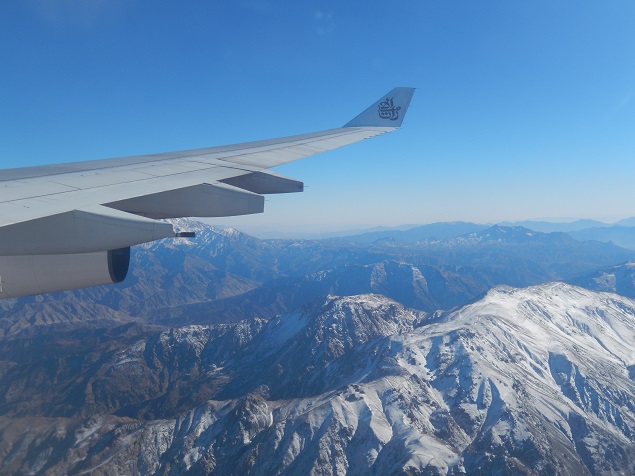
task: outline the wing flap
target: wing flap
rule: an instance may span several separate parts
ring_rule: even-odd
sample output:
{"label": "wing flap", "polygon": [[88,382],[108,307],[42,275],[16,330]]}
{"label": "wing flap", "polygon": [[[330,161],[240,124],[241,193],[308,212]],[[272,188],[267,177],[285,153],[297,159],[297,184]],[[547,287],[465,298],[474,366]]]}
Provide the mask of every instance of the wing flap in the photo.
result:
{"label": "wing flap", "polygon": [[260,213],[264,212],[264,196],[226,184],[202,184],[189,187],[161,192],[109,203],[105,205],[112,208],[153,219],[189,217],[215,217],[240,215]]}
{"label": "wing flap", "polygon": [[101,206],[74,210],[33,220],[25,221],[10,226],[0,227],[0,256],[69,254],[94,252],[127,247],[137,244],[175,236],[172,224],[155,221]]}
{"label": "wing flap", "polygon": [[270,172],[259,171],[255,171],[248,174],[237,176],[222,180],[222,182],[249,191],[260,194],[268,194],[291,193],[302,192],[304,188],[303,182]]}

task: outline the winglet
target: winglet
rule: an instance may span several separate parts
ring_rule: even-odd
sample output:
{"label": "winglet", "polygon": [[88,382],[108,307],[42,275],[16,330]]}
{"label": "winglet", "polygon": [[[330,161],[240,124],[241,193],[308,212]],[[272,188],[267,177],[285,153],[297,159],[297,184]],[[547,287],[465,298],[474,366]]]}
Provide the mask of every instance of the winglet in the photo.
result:
{"label": "winglet", "polygon": [[392,127],[396,128],[400,127],[404,118],[415,90],[414,88],[399,87],[392,90],[387,94],[383,96],[370,107],[343,126],[345,127]]}

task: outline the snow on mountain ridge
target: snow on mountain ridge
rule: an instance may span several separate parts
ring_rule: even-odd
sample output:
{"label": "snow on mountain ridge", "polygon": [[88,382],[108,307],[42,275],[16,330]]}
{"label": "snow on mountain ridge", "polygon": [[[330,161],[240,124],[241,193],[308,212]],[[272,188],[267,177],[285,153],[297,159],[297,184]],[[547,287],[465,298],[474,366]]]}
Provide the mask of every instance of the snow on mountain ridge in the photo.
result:
{"label": "snow on mountain ridge", "polygon": [[[544,445],[536,435],[549,433],[552,447],[557,440],[579,453],[586,467],[595,473],[601,465],[602,451],[614,445],[623,446],[635,436],[635,385],[628,375],[628,369],[635,358],[631,345],[635,336],[635,302],[615,295],[594,293],[560,283],[551,284],[521,289],[502,287],[493,289],[481,300],[446,316],[443,321],[428,326],[418,345],[428,357],[427,365],[432,373],[432,385],[439,390],[459,426],[472,438],[483,441],[484,447],[517,447],[529,434],[533,446]],[[499,421],[491,425],[487,433],[474,434],[487,426],[494,399],[499,401]],[[606,438],[601,445],[585,440],[584,433],[595,433]],[[481,396],[489,392],[490,404],[485,406]],[[435,340],[442,340],[443,346],[435,345]],[[534,417],[522,416],[529,411]],[[554,426],[560,430],[553,434]]]}
{"label": "snow on mountain ridge", "polygon": [[541,334],[543,339],[536,344],[545,348],[553,344],[548,332],[544,332],[546,326],[577,340],[577,344],[594,348],[598,344],[607,352],[626,365],[635,364],[635,350],[631,347],[635,339],[635,317],[631,314],[632,300],[611,294],[601,294],[558,282],[554,282],[538,286],[517,289],[504,286],[495,287],[487,293],[485,297],[476,304],[466,306],[461,314],[470,312],[479,317],[481,309],[497,309],[498,317],[513,316],[513,321],[517,326],[522,322],[529,335],[536,340]]}
{"label": "snow on mountain ridge", "polygon": [[577,243],[574,239],[562,232],[552,232],[546,233],[534,231],[521,226],[505,226],[495,225],[487,229],[441,240],[431,239],[418,240],[416,243],[423,246],[446,247],[452,248],[457,247],[469,247],[489,245],[501,245],[505,244],[509,245],[526,244],[544,244],[548,243],[558,245]]}

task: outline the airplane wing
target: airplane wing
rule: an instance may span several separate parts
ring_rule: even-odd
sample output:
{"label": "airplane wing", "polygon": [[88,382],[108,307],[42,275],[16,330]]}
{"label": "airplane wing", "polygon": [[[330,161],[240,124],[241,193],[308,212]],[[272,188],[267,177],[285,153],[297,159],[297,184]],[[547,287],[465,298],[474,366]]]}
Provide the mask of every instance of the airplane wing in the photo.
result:
{"label": "airplane wing", "polygon": [[342,127],[325,131],[241,144],[158,154],[4,170],[0,171],[0,299],[123,281],[128,270],[130,245],[176,236],[171,224],[159,220],[165,218],[230,216],[264,212],[264,194],[298,192],[303,191],[303,183],[269,171],[273,167],[389,132],[400,127],[414,92],[414,88],[395,88]]}

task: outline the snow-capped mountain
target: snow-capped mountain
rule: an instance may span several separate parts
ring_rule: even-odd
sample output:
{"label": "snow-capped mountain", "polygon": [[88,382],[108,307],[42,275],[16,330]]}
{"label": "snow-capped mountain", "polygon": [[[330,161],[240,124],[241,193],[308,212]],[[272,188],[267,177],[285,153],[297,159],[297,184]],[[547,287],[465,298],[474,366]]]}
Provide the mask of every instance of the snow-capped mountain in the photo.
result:
{"label": "snow-capped mountain", "polygon": [[559,283],[520,289],[499,286],[477,301],[451,312],[430,314],[412,311],[382,296],[331,297],[274,320],[174,329],[119,349],[84,373],[72,376],[75,392],[82,389],[89,403],[102,409],[82,418],[35,415],[0,419],[0,468],[8,473],[93,474],[493,474],[635,474],[635,302],[612,294],[598,293]]}
{"label": "snow-capped mountain", "polygon": [[430,241],[430,243],[442,243],[447,246],[464,246],[490,244],[521,244],[549,243],[558,245],[567,244],[571,244],[574,240],[564,233],[557,232],[549,233],[536,232],[530,229],[519,226],[506,226],[494,225],[492,227],[445,240],[443,241]]}

